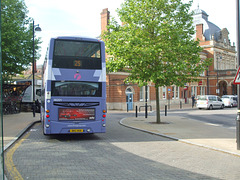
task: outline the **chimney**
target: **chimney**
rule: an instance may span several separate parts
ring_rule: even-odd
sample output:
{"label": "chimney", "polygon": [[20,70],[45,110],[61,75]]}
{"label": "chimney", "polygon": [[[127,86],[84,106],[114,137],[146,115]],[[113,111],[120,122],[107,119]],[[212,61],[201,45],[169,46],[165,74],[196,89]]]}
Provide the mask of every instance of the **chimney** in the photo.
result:
{"label": "chimney", "polygon": [[109,24],[110,12],[109,13],[108,8],[106,8],[102,10],[101,15],[101,33],[104,33],[102,32],[107,31],[107,25]]}
{"label": "chimney", "polygon": [[198,40],[203,41],[204,40],[203,35],[203,24],[197,24],[196,27],[196,39],[200,39]]}

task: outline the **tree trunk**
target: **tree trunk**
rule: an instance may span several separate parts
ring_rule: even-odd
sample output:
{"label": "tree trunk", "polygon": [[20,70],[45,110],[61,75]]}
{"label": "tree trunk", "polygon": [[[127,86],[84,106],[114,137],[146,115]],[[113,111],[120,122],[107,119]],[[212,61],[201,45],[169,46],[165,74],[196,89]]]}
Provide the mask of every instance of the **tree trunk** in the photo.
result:
{"label": "tree trunk", "polygon": [[161,123],[160,114],[160,109],[159,94],[159,87],[155,87],[156,91],[156,123],[160,124]]}

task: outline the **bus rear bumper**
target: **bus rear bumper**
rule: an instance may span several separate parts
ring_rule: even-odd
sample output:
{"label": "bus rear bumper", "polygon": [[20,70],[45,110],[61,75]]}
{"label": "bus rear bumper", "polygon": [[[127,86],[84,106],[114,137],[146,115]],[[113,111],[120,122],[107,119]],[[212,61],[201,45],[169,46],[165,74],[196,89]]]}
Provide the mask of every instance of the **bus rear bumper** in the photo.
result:
{"label": "bus rear bumper", "polygon": [[85,134],[102,133],[106,133],[105,122],[99,121],[92,121],[94,122],[82,123],[73,123],[55,122],[51,122],[47,128],[45,125],[44,130],[44,134]]}

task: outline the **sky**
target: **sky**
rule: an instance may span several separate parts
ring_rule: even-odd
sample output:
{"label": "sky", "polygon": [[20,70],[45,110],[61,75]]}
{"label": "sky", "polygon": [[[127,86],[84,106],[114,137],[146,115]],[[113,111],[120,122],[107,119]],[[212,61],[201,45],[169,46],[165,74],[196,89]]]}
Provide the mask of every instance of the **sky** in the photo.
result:
{"label": "sky", "polygon": [[[98,37],[101,32],[101,19],[100,14],[103,9],[107,8],[110,12],[110,16],[117,17],[116,9],[121,7],[121,5],[125,0],[25,0],[25,3],[29,12],[28,16],[33,18],[35,22],[35,26],[38,23],[42,30],[41,32],[36,32],[36,36],[41,38],[43,42],[41,45],[41,57],[36,64],[42,64],[44,60],[47,49],[48,44],[51,37],[73,35],[91,37]],[[236,42],[236,0],[193,0],[192,10],[199,8],[203,10],[209,15],[208,20],[216,25],[222,29],[227,28],[230,34],[229,35],[231,42]],[[189,0],[182,0],[186,2]]]}

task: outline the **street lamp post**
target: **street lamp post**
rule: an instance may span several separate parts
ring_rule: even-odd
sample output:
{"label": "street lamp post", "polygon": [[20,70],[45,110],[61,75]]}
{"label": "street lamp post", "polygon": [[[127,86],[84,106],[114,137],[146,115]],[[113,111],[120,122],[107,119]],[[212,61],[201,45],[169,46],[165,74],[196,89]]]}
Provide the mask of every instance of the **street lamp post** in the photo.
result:
{"label": "street lamp post", "polygon": [[219,91],[218,86],[219,88],[218,83],[218,55],[217,58],[217,93],[216,91],[217,95],[219,95]]}
{"label": "street lamp post", "polygon": [[[238,106],[236,122],[236,136],[237,146],[237,150],[240,150],[240,88],[238,84],[238,91],[237,89],[238,97]],[[240,51],[239,53],[240,47],[240,0],[235,0],[237,1],[236,5],[237,3],[237,52],[238,66],[240,66]]]}
{"label": "street lamp post", "polygon": [[35,105],[36,107],[35,100],[35,42],[34,38],[35,34],[35,31],[41,31],[41,27],[40,29],[39,24],[38,25],[34,25],[34,19],[33,21],[33,53],[32,68],[32,77],[33,75],[32,80],[32,86],[33,92],[32,90],[33,104],[33,117],[35,117]]}

